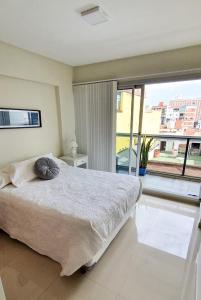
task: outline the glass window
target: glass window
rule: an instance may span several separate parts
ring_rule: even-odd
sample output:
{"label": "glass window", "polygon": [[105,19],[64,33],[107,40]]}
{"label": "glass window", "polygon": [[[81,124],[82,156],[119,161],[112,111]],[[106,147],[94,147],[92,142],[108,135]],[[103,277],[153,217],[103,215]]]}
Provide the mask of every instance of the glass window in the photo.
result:
{"label": "glass window", "polygon": [[201,136],[201,129],[199,124],[201,124],[201,112],[200,108],[201,104],[201,80],[191,80],[187,81],[183,81],[152,84],[145,84],[145,93],[143,117],[143,121],[142,132],[145,134],[170,135],[193,136]]}

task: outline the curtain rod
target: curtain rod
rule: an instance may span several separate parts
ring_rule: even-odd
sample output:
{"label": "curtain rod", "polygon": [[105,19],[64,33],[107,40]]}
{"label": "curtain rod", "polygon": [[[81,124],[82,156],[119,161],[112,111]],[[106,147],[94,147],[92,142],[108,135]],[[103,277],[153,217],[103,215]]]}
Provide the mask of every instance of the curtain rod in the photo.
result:
{"label": "curtain rod", "polygon": [[193,77],[197,75],[197,76],[201,76],[201,68],[195,68],[193,69],[189,69],[180,71],[176,71],[159,73],[155,73],[143,75],[131,76],[115,78],[111,79],[88,81],[87,82],[73,83],[73,86],[77,86],[82,85],[97,83],[105,82],[120,81],[124,82],[128,81],[139,82],[143,83],[144,81],[149,82],[147,81],[153,82],[153,81],[161,78],[162,79],[171,79],[171,78],[175,79],[176,76],[186,77],[191,75]]}

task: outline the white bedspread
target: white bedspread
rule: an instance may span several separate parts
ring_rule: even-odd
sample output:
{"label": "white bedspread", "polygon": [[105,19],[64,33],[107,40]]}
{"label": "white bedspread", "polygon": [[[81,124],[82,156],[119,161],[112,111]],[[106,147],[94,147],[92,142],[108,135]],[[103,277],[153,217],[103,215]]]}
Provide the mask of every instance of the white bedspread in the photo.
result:
{"label": "white bedspread", "polygon": [[70,275],[83,265],[87,263],[98,251],[110,234],[121,221],[128,210],[133,207],[139,196],[141,187],[140,180],[136,177],[70,167],[66,165],[61,167],[60,175],[56,178],[50,181],[34,180],[17,189],[11,185],[0,190],[0,227],[13,237],[25,243],[38,252],[48,256],[60,263],[62,267],[61,275]]}

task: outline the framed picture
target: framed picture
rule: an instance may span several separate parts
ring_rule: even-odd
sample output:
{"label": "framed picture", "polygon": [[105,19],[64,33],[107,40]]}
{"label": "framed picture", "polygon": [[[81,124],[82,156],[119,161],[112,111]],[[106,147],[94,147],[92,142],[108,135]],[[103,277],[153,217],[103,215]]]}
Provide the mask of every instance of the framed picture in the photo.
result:
{"label": "framed picture", "polygon": [[7,108],[0,108],[0,129],[4,129],[23,128],[35,128],[42,127],[41,118],[41,111],[39,110],[18,109]]}

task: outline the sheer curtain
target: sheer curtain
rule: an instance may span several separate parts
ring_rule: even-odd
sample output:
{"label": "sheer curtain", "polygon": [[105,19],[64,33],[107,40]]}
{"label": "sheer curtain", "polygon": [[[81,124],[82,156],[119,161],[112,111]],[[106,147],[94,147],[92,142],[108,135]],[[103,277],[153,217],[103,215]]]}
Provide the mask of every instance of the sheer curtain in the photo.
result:
{"label": "sheer curtain", "polygon": [[75,117],[76,137],[80,153],[87,153],[89,160],[89,168],[98,170],[111,171],[115,171],[116,166],[115,147],[116,123],[116,104],[117,82],[113,81],[108,82],[104,82],[84,84],[74,86]]}

